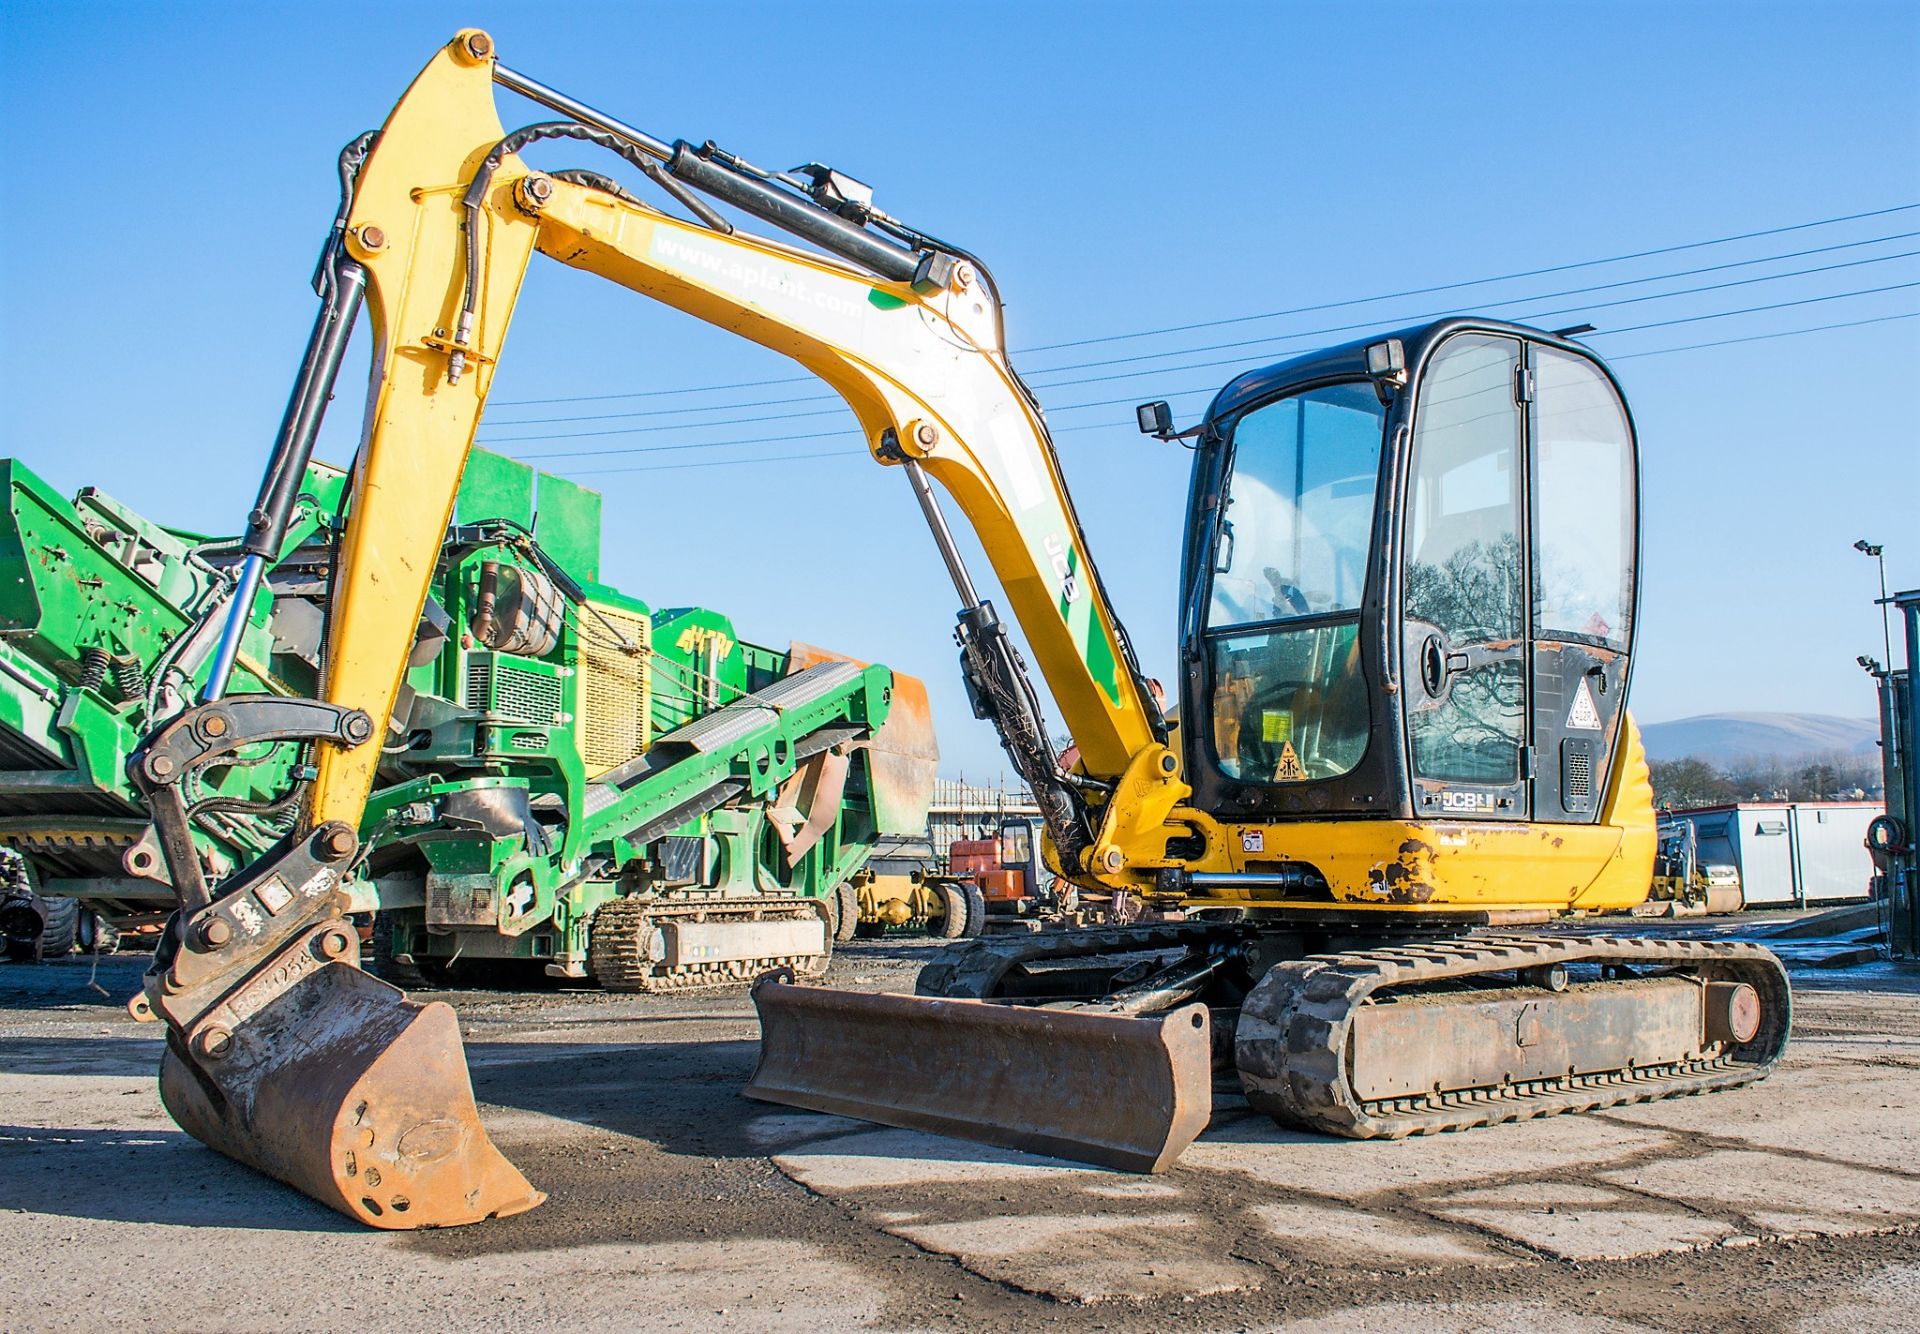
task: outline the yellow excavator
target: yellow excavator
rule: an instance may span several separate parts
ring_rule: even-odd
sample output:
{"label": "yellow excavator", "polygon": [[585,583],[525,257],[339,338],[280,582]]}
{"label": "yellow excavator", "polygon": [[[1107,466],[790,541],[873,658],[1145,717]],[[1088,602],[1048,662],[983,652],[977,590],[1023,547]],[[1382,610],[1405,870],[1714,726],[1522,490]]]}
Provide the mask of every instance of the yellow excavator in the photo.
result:
{"label": "yellow excavator", "polygon": [[[1049,864],[1081,889],[1153,910],[1133,925],[972,942],[928,966],[914,996],[859,996],[770,976],[755,986],[764,1044],[749,1096],[1145,1170],[1164,1168],[1208,1121],[1215,1069],[1234,1068],[1254,1107],[1345,1136],[1401,1136],[1737,1085],[1762,1077],[1785,1046],[1791,999],[1777,960],[1749,945],[1524,933],[1555,916],[1637,903],[1648,893],[1655,829],[1644,756],[1626,709],[1638,574],[1637,445],[1618,385],[1593,353],[1561,336],[1481,319],[1447,319],[1239,375],[1185,431],[1160,402],[1140,408],[1141,429],[1192,449],[1174,709],[1157,703],[1093,564],[1038,402],[1011,366],[996,283],[978,257],[883,212],[861,182],[821,164],[769,172],[715,146],[659,140],[506,66],[484,31],[464,30],[434,56],[381,127],[342,154],[343,202],[319,264],[320,311],[249,527],[247,551],[204,698],[151,733],[129,765],[150,803],[180,901],[135,1007],[167,1025],[161,1092],[175,1120],[202,1140],[377,1228],[451,1225],[527,1210],[542,1199],[480,1127],[452,1010],[412,1001],[361,971],[343,890],[364,855],[359,825],[459,481],[534,253],[612,281],[792,357],[845,398],[877,463],[903,473],[953,577],[964,679],[1043,809]],[[361,307],[373,328],[372,385],[327,619],[322,699],[225,696],[224,673],[266,554],[274,550]],[[195,776],[269,744],[307,747],[298,819],[274,853],[212,885],[195,863],[183,816]],[[975,532],[1078,752],[1063,770],[1021,653],[960,558],[936,486]],[[679,209],[651,207],[601,173],[533,170],[522,151],[568,140],[620,157]],[[495,107],[499,87],[556,114],[508,133]],[[774,240],[737,229],[716,202],[785,234]]]}

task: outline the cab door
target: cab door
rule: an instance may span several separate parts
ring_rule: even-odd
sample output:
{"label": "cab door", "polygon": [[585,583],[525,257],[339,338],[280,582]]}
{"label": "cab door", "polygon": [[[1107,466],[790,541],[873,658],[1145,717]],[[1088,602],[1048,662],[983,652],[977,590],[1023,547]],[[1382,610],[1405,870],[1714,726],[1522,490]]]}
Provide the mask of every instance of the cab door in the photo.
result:
{"label": "cab door", "polygon": [[1574,352],[1536,344],[1529,349],[1530,563],[1532,587],[1532,819],[1552,823],[1592,823],[1598,819],[1621,728],[1636,595],[1637,537],[1637,465],[1630,419],[1611,381],[1595,362]]}
{"label": "cab door", "polygon": [[1527,617],[1525,415],[1520,392],[1526,347],[1515,337],[1470,333],[1448,337],[1426,363],[1415,404],[1401,575],[1403,689],[1414,815],[1418,818],[1519,820],[1527,817],[1526,753],[1529,698]]}
{"label": "cab door", "polygon": [[1588,356],[1503,334],[1463,333],[1448,337],[1427,361],[1414,410],[1401,585],[1404,702],[1416,817],[1588,823],[1597,820],[1620,731],[1636,586],[1635,456],[1630,422],[1610,379]]}

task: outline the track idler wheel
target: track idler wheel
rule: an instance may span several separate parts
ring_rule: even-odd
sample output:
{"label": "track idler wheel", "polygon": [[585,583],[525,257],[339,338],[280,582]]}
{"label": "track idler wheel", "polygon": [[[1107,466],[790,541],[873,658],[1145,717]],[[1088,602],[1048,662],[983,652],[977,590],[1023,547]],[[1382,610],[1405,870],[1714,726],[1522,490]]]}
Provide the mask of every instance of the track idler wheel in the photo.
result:
{"label": "track idler wheel", "polygon": [[300,980],[233,1029],[199,1028],[187,1040],[171,1032],[159,1079],[163,1102],[180,1127],[210,1146],[367,1225],[387,1229],[451,1226],[524,1212],[545,1199],[494,1146],[479,1121],[454,1010],[442,1002],[410,1002],[400,990],[346,963],[329,963]]}

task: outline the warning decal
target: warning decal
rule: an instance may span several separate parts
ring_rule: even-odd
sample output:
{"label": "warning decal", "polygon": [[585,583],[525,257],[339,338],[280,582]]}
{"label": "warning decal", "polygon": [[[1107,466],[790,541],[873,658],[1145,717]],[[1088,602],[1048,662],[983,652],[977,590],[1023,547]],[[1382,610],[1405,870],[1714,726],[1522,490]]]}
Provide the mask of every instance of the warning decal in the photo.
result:
{"label": "warning decal", "polygon": [[1565,723],[1565,729],[1602,731],[1602,722],[1586,678],[1582,678]]}
{"label": "warning decal", "polygon": [[1305,779],[1306,775],[1293,745],[1289,740],[1284,744],[1275,771],[1274,777],[1276,781],[1300,781]]}

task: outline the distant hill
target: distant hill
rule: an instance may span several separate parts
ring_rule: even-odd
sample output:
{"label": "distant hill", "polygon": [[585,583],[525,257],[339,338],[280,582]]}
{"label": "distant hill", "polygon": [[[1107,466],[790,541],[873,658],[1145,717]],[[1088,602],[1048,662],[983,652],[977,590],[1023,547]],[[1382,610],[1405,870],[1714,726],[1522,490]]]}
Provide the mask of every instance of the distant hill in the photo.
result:
{"label": "distant hill", "polygon": [[1812,755],[1873,753],[1878,735],[1878,720],[1798,713],[1720,713],[1642,725],[1643,737],[1650,759],[1668,761],[1692,756],[1722,766],[1741,760],[1776,758],[1786,760]]}

